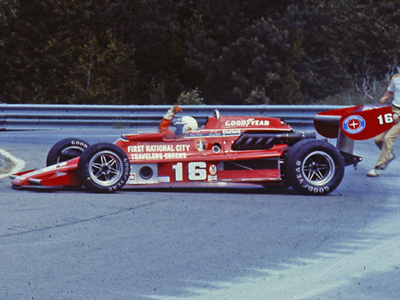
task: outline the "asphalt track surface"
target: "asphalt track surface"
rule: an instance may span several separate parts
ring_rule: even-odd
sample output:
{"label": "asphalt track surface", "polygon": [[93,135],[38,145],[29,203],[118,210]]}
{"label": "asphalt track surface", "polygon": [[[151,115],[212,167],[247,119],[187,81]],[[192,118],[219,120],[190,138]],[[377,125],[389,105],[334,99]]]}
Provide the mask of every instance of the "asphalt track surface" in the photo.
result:
{"label": "asphalt track surface", "polygon": [[[0,178],[0,299],[397,299],[400,294],[400,202],[399,191],[400,159],[395,160],[379,178],[367,178],[366,174],[379,153],[372,140],[356,143],[355,153],[364,157],[357,170],[347,166],[344,179],[339,188],[327,196],[301,196],[289,189],[267,190],[258,186],[231,188],[126,190],[113,194],[96,194],[81,190],[12,190],[9,178]],[[65,137],[82,137],[90,143],[117,140],[120,131],[62,131],[0,132],[0,148],[25,161],[25,169],[43,167],[47,152],[54,143]]]}

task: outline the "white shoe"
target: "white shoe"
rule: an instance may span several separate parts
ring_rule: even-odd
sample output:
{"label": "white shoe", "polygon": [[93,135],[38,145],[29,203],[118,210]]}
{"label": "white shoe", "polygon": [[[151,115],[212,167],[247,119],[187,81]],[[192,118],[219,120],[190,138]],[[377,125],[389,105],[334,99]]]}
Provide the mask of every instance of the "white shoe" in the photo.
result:
{"label": "white shoe", "polygon": [[384,170],[389,164],[391,162],[396,158],[395,154],[392,152],[391,152],[388,157],[386,161],[382,164],[379,167],[380,170]]}
{"label": "white shoe", "polygon": [[380,173],[378,169],[373,168],[373,169],[370,170],[367,174],[368,177],[379,177],[380,175]]}

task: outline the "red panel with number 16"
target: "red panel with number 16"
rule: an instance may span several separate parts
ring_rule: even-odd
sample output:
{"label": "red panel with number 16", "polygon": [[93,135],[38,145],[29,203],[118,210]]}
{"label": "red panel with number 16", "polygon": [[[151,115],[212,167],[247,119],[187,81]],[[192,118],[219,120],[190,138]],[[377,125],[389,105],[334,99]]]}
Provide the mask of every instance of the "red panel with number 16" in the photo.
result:
{"label": "red panel with number 16", "polygon": [[388,130],[394,125],[394,121],[393,114],[391,106],[387,106],[379,108],[373,107],[364,106],[361,111],[354,112],[350,114],[342,116],[340,122],[341,128],[344,134],[348,137],[354,140],[365,140],[376,136]]}

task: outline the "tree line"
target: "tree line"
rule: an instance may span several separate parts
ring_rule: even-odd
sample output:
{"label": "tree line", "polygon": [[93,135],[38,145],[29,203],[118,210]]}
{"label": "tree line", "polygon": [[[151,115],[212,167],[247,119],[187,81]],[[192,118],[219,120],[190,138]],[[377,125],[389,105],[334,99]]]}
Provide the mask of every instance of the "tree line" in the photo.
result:
{"label": "tree line", "polygon": [[390,66],[397,66],[399,61],[400,29],[400,5],[398,1],[378,0],[148,0],[0,0],[0,102],[9,103],[134,104],[166,104],[175,103],[180,94],[193,91],[201,96],[206,104],[305,104],[345,90],[367,76],[382,78]]}

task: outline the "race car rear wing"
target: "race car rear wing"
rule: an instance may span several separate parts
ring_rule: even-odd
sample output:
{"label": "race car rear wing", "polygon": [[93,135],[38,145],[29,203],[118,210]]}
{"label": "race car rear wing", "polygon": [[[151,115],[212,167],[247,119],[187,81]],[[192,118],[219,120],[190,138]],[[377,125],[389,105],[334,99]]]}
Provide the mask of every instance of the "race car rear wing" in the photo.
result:
{"label": "race car rear wing", "polygon": [[346,165],[354,164],[355,167],[363,158],[353,155],[354,145],[354,140],[365,140],[376,136],[391,128],[394,124],[393,112],[391,106],[360,105],[351,107],[334,110],[318,113],[314,118],[314,126],[318,133],[323,136],[329,138],[337,138],[337,147],[344,157]]}

